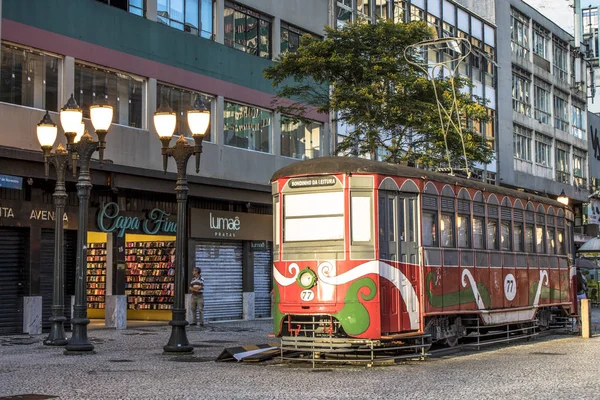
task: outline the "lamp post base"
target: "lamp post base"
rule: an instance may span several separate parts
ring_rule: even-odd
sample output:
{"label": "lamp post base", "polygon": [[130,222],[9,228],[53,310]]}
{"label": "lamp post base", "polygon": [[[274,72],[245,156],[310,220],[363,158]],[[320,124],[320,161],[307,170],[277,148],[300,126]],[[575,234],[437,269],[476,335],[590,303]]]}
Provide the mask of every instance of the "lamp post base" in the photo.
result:
{"label": "lamp post base", "polygon": [[193,346],[190,345],[186,334],[186,327],[188,323],[185,319],[185,309],[173,309],[173,320],[168,323],[172,326],[171,335],[169,341],[163,348],[165,354],[193,354]]}
{"label": "lamp post base", "polygon": [[[96,354],[93,352],[94,346],[88,341],[87,332],[87,326],[91,320],[79,317],[71,320],[73,327],[73,333],[71,338],[65,348],[67,350],[63,354]],[[76,313],[81,313],[80,306],[74,306]]]}
{"label": "lamp post base", "polygon": [[67,318],[63,316],[63,317],[50,317],[51,325],[51,329],[49,334],[47,338],[43,342],[44,345],[51,346],[65,346],[68,342],[64,328],[64,322]]}

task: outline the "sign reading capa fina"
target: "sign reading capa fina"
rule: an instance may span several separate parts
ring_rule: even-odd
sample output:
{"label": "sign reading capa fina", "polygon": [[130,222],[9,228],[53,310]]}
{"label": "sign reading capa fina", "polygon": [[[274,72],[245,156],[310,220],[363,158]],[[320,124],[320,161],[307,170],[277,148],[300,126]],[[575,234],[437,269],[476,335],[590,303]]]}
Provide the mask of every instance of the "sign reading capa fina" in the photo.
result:
{"label": "sign reading capa fina", "polygon": [[141,231],[146,234],[152,235],[159,234],[171,234],[176,233],[176,222],[170,221],[169,218],[170,214],[157,208],[153,209],[147,213],[146,217],[141,220],[135,216],[126,216],[120,215],[120,209],[117,203],[111,202],[103,207],[98,213],[97,222],[98,228],[103,232],[110,233],[117,232],[119,237],[123,237],[126,231]]}

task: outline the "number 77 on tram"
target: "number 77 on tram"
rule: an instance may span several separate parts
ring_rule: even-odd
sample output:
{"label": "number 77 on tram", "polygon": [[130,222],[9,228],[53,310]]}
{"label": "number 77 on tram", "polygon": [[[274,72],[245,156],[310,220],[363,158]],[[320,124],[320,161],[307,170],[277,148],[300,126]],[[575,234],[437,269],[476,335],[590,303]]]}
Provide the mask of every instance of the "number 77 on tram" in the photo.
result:
{"label": "number 77 on tram", "polygon": [[576,310],[573,286],[575,270],[570,259],[572,212],[557,201],[481,182],[409,167],[349,157],[324,157],[292,164],[277,171],[271,178],[274,210],[274,333],[280,337],[295,336],[382,340],[430,334],[433,341],[455,344],[472,326],[536,324],[541,328],[549,327],[559,317],[567,317]]}

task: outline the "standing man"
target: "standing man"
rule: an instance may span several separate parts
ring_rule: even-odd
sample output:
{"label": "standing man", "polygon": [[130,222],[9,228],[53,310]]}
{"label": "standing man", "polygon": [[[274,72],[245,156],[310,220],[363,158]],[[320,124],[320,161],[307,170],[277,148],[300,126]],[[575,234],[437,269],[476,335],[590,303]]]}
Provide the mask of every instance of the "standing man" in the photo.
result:
{"label": "standing man", "polygon": [[199,315],[200,326],[204,327],[204,312],[203,314],[204,301],[203,297],[204,281],[201,275],[201,269],[198,267],[193,267],[193,277],[190,283],[189,289],[192,293],[191,300],[191,308],[193,315],[193,321],[190,325],[197,325],[198,321],[198,317],[197,310]]}

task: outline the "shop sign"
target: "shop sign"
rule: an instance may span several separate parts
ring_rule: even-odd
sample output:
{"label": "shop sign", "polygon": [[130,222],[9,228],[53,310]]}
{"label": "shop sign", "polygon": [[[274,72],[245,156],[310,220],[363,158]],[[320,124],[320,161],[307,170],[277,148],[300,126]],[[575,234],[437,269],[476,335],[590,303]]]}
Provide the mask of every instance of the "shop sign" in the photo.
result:
{"label": "shop sign", "polygon": [[591,199],[589,204],[587,208],[588,212],[588,223],[591,224],[595,224],[600,225],[600,199]]}
{"label": "shop sign", "polygon": [[[29,218],[30,220],[51,221],[55,221],[55,213],[56,212],[52,211],[37,209],[32,209],[30,213],[30,217]],[[63,221],[68,222],[68,218],[67,213],[64,213],[63,217]]]}
{"label": "shop sign", "polygon": [[272,240],[272,215],[243,213],[238,213],[214,210],[191,209],[191,237],[198,238],[226,239],[239,240],[264,240],[268,241]]}
{"label": "shop sign", "polygon": [[250,249],[253,251],[260,251],[267,250],[267,241],[251,241],[250,244]]}
{"label": "shop sign", "polygon": [[176,222],[170,221],[169,218],[170,214],[160,209],[156,208],[147,213],[146,217],[138,218],[137,216],[121,215],[119,205],[111,201],[99,210],[97,218],[97,225],[101,232],[110,233],[116,232],[119,237],[123,237],[126,231],[137,232],[141,231],[145,234],[151,235],[160,234],[172,234],[176,233]]}
{"label": "shop sign", "polygon": [[15,217],[13,209],[10,207],[4,207],[0,206],[0,218],[13,218]]}
{"label": "shop sign", "polygon": [[332,186],[337,183],[337,179],[332,176],[323,176],[321,177],[314,177],[298,178],[294,178],[289,181],[289,187],[292,188],[319,187],[322,186]]}
{"label": "shop sign", "polygon": [[0,187],[21,190],[22,188],[22,178],[8,175],[0,175]]}

